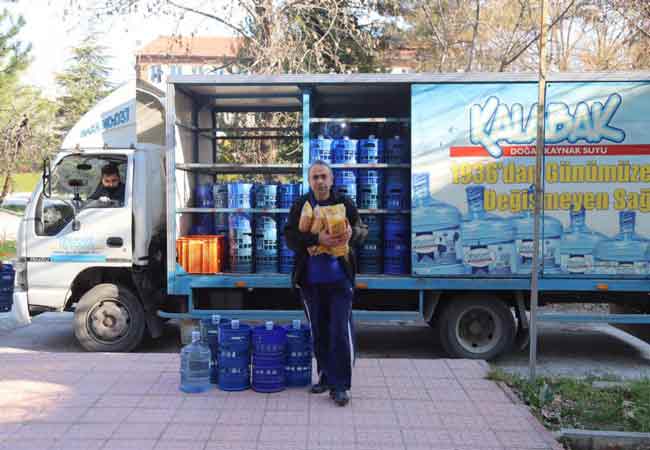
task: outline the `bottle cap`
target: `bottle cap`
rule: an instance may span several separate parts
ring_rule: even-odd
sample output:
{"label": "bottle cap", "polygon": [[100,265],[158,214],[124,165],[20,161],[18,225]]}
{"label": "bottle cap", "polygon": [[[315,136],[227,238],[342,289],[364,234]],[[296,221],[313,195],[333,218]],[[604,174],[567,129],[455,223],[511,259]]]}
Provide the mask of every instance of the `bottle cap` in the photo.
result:
{"label": "bottle cap", "polygon": [[218,314],[213,314],[212,317],[212,324],[215,325],[219,325],[219,324],[221,320],[221,316]]}
{"label": "bottle cap", "polygon": [[266,321],[265,326],[266,326],[266,330],[270,331],[273,330],[273,321]]}
{"label": "bottle cap", "polygon": [[231,328],[234,329],[239,329],[239,327],[240,323],[238,319],[235,319],[231,320]]}
{"label": "bottle cap", "polygon": [[292,322],[293,329],[300,329],[301,325],[301,321],[298,319],[294,320]]}

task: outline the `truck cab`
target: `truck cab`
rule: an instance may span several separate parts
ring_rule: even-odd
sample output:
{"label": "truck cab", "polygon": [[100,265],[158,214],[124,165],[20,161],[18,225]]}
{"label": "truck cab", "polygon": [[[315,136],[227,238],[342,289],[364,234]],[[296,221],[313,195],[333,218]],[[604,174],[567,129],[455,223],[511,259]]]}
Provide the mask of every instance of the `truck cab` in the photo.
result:
{"label": "truck cab", "polygon": [[154,312],[163,292],[155,287],[164,285],[151,269],[154,236],[162,232],[161,226],[164,215],[164,108],[162,104],[164,93],[139,81],[125,84],[99,103],[81,119],[68,134],[59,153],[44,165],[42,180],[33,193],[18,231],[17,253],[16,302],[28,303],[30,311],[74,311],[74,332],[81,346],[90,351],[130,351],[138,345],[147,332],[155,336],[161,330]]}

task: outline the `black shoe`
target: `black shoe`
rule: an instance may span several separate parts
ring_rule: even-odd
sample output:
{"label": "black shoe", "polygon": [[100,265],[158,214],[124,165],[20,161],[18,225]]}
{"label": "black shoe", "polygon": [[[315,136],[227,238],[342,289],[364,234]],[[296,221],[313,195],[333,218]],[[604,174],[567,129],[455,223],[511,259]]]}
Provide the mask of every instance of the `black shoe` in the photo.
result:
{"label": "black shoe", "polygon": [[313,394],[321,394],[325,392],[330,389],[330,388],[321,376],[318,383],[311,386],[310,391]]}
{"label": "black shoe", "polygon": [[334,401],[337,405],[342,407],[346,406],[349,402],[349,397],[346,391],[336,391],[334,394]]}

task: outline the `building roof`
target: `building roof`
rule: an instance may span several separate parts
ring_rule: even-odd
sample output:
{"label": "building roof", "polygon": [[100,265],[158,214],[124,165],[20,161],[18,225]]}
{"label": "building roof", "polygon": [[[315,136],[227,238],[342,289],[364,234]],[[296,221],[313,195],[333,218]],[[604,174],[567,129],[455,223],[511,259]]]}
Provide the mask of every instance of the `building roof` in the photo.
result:
{"label": "building roof", "polygon": [[233,57],[237,56],[237,51],[242,42],[241,38],[209,36],[192,36],[188,37],[180,36],[160,36],[136,52],[136,56],[153,55],[181,56],[210,57]]}

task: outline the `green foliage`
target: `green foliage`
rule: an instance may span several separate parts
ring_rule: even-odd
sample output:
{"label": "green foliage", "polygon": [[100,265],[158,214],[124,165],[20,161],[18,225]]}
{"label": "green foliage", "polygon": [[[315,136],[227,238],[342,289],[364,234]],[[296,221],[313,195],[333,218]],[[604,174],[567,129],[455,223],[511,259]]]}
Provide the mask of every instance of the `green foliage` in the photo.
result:
{"label": "green foliage", "polygon": [[25,24],[24,20],[21,15],[14,19],[6,8],[0,14],[0,90],[2,90],[7,86],[15,83],[19,74],[27,68],[30,62],[30,57],[31,45],[26,45],[17,39],[18,34]]}
{"label": "green foliage", "polygon": [[489,375],[491,379],[504,382],[509,385],[547,427],[552,429],[567,428],[608,430],[619,431],[650,432],[650,380],[645,379],[626,384],[617,384],[607,388],[593,388],[593,381],[602,381],[602,378],[575,379],[571,378],[539,378],[532,383],[526,379],[500,371],[496,371]]}
{"label": "green foliage", "polygon": [[9,260],[15,257],[16,251],[16,245],[15,241],[0,240],[0,260]]}
{"label": "green foliage", "polygon": [[33,191],[41,178],[41,172],[28,172],[26,173],[18,173],[13,176],[13,191],[16,192],[33,192]]}
{"label": "green foliage", "polygon": [[98,44],[95,36],[91,35],[82,41],[79,46],[73,49],[73,55],[70,65],[60,74],[56,76],[57,85],[62,89],[63,93],[59,99],[61,122],[60,129],[62,136],[70,130],[83,114],[90,110],[94,105],[111,92],[112,87],[108,79],[111,70],[107,64],[106,48]]}

